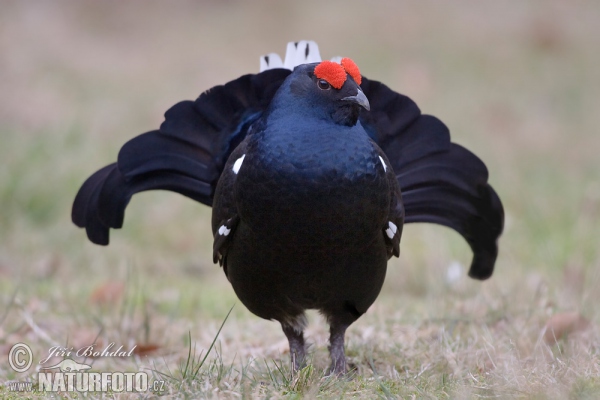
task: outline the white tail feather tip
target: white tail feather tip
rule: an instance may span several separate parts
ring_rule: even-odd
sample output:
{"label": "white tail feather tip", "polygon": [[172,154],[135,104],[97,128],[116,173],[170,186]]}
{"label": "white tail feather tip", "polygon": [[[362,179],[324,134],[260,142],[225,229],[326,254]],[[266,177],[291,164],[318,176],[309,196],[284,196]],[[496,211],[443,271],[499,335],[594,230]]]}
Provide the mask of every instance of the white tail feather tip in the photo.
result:
{"label": "white tail feather tip", "polygon": [[260,57],[260,73],[266,70],[279,68],[283,68],[283,63],[280,56],[276,53],[270,53]]}
{"label": "white tail feather tip", "polygon": [[298,42],[288,42],[284,64],[284,68],[292,70],[299,65],[309,63],[320,62],[321,58],[317,42],[303,40]]}
{"label": "white tail feather tip", "polygon": [[[278,68],[285,68],[292,71],[296,66],[309,63],[321,62],[322,61],[317,43],[313,41],[302,40],[298,42],[288,42],[284,61],[282,62],[281,57],[276,53],[270,53],[260,57],[260,72],[271,69]],[[339,62],[341,61],[341,57],[339,57]]]}

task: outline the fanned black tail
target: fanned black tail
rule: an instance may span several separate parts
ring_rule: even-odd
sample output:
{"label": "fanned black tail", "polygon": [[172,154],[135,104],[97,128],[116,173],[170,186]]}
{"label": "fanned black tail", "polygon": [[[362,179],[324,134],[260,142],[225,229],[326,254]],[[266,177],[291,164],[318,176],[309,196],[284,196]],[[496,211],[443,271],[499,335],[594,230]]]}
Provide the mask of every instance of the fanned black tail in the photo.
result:
{"label": "fanned black tail", "polygon": [[200,202],[210,204],[212,191],[210,183],[215,172],[209,158],[203,156],[202,151],[171,137],[152,131],[136,137],[124,146],[119,155],[119,162],[111,164],[93,174],[80,189],[74,201],[72,212],[72,220],[78,227],[85,227],[88,237],[93,243],[105,245],[109,244],[109,228],[122,228],[125,209],[133,194],[149,190],[169,190],[182,194]]}
{"label": "fanned black tail", "polygon": [[165,120],[159,130],[148,132],[133,138],[122,147],[117,162],[107,166],[90,176],[80,189],[74,201],[72,212],[72,220],[77,226],[85,228],[89,239],[94,243],[104,245],[109,244],[109,229],[122,227],[126,207],[134,193],[150,190],[168,190],[182,194],[211,207],[214,190],[224,164],[235,147],[244,138],[251,123],[257,119],[268,105],[276,91],[290,71],[281,69],[266,71],[257,75],[246,75],[224,85],[215,87],[205,92],[195,101],[183,101],[175,105],[165,113]]}
{"label": "fanned black tail", "polygon": [[[132,195],[142,191],[159,189],[177,192],[210,206],[215,187],[227,158],[246,135],[249,127],[268,106],[274,94],[290,71],[282,69],[273,69],[254,75],[246,75],[224,85],[215,87],[205,92],[195,101],[182,101],[168,110],[160,130],[145,133],[126,143],[120,151],[117,163],[108,165],[91,176],[80,189],[73,204],[72,219],[75,224],[86,229],[89,239],[95,243],[105,245],[109,243],[109,228],[121,228],[125,209]],[[492,275],[498,251],[497,240],[503,229],[504,214],[501,202],[489,183],[486,166],[475,155],[462,147],[451,142],[447,127],[435,117],[423,115],[413,101],[382,84],[363,77],[362,87],[371,105],[371,112],[361,112],[360,121],[386,154],[396,172],[401,189],[406,213],[405,222],[430,222],[447,226],[457,231],[467,240],[474,254],[469,274],[472,278],[485,279]]]}
{"label": "fanned black tail", "polygon": [[469,274],[473,279],[487,279],[492,275],[498,252],[497,241],[503,229],[504,213],[500,199],[488,182],[488,171],[483,162],[471,152],[460,146],[451,142],[448,128],[435,117],[422,114],[414,102],[407,97],[394,92],[381,83],[364,79],[362,87],[371,102],[371,113],[361,114],[361,121],[386,154],[392,164],[401,188],[405,210],[405,223],[426,222],[440,224],[454,229],[466,239],[474,254]]}
{"label": "fanned black tail", "polygon": [[406,214],[404,222],[429,222],[447,226],[457,231],[467,240],[474,254],[469,274],[472,278],[487,279],[492,275],[498,251],[497,240],[503,229],[504,214],[501,202],[494,190],[487,182],[487,169],[477,157],[462,147],[452,143],[449,150],[443,153],[435,153],[415,161],[398,172],[398,177],[402,190]]}

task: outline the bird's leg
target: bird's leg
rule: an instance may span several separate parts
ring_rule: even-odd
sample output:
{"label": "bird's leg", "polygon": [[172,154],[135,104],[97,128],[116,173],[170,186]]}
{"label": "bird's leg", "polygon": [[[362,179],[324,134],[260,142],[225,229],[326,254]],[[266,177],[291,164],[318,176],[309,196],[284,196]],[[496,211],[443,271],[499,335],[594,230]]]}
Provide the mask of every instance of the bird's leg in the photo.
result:
{"label": "bird's leg", "polygon": [[350,324],[330,322],[330,346],[329,344],[330,357],[332,362],[330,367],[329,374],[336,375],[344,375],[347,371],[347,367],[344,348],[344,344],[345,332],[349,325]]}
{"label": "bird's leg", "polygon": [[286,324],[282,323],[282,327],[283,331],[287,338],[289,343],[290,353],[293,371],[297,371],[304,367],[306,359],[306,353],[304,337],[303,332],[298,326],[293,326]]}

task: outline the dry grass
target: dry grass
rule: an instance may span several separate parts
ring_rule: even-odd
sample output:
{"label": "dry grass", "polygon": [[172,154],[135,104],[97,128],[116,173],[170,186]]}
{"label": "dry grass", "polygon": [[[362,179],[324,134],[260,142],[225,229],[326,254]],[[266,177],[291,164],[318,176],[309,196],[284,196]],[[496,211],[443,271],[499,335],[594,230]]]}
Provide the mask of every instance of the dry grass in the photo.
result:
{"label": "dry grass", "polygon": [[[30,343],[38,362],[52,345],[120,344],[145,350],[126,360],[95,358],[94,371],[154,371],[158,379],[167,379],[166,397],[250,397],[557,398],[596,398],[600,396],[599,315],[595,306],[600,302],[600,174],[597,99],[600,94],[600,5],[590,2],[530,1],[510,4],[486,2],[420,2],[411,4],[348,2],[185,2],[38,2],[4,2],[0,20],[0,122],[0,294],[0,352],[5,355],[14,342]],[[277,324],[254,317],[238,303],[221,270],[211,263],[210,210],[171,193],[149,193],[135,197],[128,209],[124,231],[113,232],[109,248],[94,246],[69,222],[70,204],[79,185],[92,172],[114,159],[120,146],[133,135],[157,127],[166,109],[181,99],[193,98],[206,88],[258,69],[258,54],[284,50],[287,40],[316,39],[324,56],[347,55],[355,59],[366,76],[377,79],[414,98],[424,111],[438,116],[450,126],[454,139],[475,151],[488,163],[491,179],[506,205],[507,223],[496,273],[488,283],[469,281],[464,271],[470,256],[466,243],[446,228],[408,225],[403,238],[401,259],[392,261],[384,290],[372,309],[347,332],[347,352],[358,373],[351,381],[323,377],[328,361],[326,324],[315,314],[310,319],[311,366],[290,380],[287,344]],[[542,331],[551,316],[567,312],[585,316],[589,326],[553,339]],[[232,305],[236,304],[212,351],[195,376],[191,371],[200,363]],[[33,370],[19,375],[0,362],[0,381],[33,379]],[[461,279],[450,283],[444,278],[454,260],[464,267]],[[0,395],[18,397],[4,387]],[[140,397],[114,394],[115,398]]]}

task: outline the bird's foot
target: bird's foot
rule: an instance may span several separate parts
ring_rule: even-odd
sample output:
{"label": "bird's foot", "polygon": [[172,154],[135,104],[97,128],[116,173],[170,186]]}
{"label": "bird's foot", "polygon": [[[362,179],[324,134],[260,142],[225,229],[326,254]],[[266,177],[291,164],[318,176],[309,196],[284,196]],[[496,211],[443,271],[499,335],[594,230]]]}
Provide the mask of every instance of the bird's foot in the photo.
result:
{"label": "bird's foot", "polygon": [[328,375],[343,376],[347,374],[348,370],[345,359],[344,360],[335,362],[333,362],[327,371],[326,375]]}
{"label": "bird's foot", "polygon": [[332,363],[325,373],[326,376],[333,376],[344,379],[349,380],[353,379],[357,370],[357,366],[352,363],[344,362],[344,365],[336,364]]}

